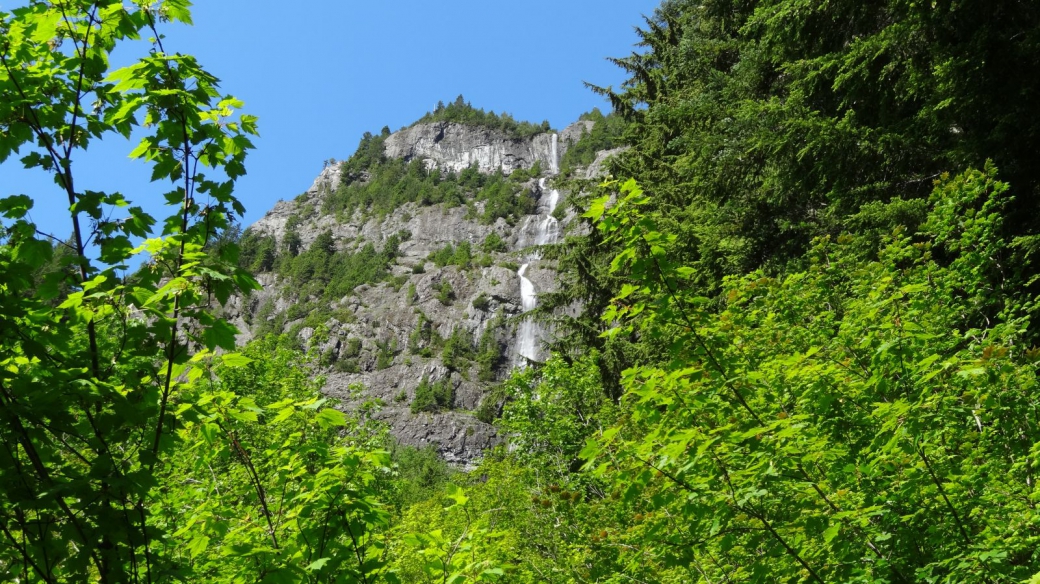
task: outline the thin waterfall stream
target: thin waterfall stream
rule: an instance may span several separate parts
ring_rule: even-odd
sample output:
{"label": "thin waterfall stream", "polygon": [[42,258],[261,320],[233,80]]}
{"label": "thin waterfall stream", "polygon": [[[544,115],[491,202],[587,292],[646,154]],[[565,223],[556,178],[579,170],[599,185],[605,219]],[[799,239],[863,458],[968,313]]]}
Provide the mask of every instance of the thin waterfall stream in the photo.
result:
{"label": "thin waterfall stream", "polygon": [[[533,310],[538,306],[537,294],[534,284],[525,276],[531,264],[541,258],[537,247],[557,242],[559,235],[559,224],[556,218],[552,215],[559,201],[560,193],[555,187],[546,194],[546,178],[540,178],[539,185],[542,195],[538,210],[539,218],[532,242],[536,249],[526,256],[528,261],[521,266],[517,272],[520,282],[520,294],[523,313]],[[541,339],[544,333],[540,324],[531,319],[524,319],[518,328],[517,349],[518,356],[516,362],[517,366],[523,366],[529,361],[538,361]],[[554,177],[558,172],[558,157],[557,153],[558,135],[553,134],[551,138],[550,163],[550,172]]]}

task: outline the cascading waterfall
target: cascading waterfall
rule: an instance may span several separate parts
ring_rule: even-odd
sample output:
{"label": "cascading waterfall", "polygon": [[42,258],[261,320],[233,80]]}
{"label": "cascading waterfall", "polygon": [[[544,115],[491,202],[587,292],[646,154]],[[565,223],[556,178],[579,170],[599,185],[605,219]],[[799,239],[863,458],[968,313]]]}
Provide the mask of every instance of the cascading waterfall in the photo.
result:
{"label": "cascading waterfall", "polygon": [[[559,201],[560,195],[559,190],[551,189],[546,197],[546,178],[542,178],[538,181],[543,198],[538,210],[540,217],[533,237],[530,241],[533,246],[540,246],[555,243],[559,236],[559,223],[552,215]],[[537,360],[543,331],[538,323],[529,318],[521,322],[518,332],[517,347],[517,364],[522,366],[529,360]],[[525,275],[532,262],[541,258],[537,249],[527,255],[528,263],[523,264],[517,272],[520,282],[520,292],[523,312],[529,312],[537,307],[537,295],[534,285]],[[554,176],[558,173],[558,157],[557,153],[558,135],[551,135],[550,157],[550,171]],[[526,231],[533,217],[524,225]]]}
{"label": "cascading waterfall", "polygon": [[551,137],[551,150],[550,154],[551,158],[550,163],[551,172],[554,176],[559,173],[558,165],[559,161],[557,153],[558,139],[558,134],[553,134]]}
{"label": "cascading waterfall", "polygon": [[[520,357],[520,365],[527,359],[534,360],[537,356],[539,331],[537,323],[530,319],[526,319],[521,322],[518,332],[517,350]],[[522,308],[525,313],[537,307],[537,298],[533,284],[529,279],[524,276],[530,264],[523,264],[517,273],[520,279],[520,288]]]}

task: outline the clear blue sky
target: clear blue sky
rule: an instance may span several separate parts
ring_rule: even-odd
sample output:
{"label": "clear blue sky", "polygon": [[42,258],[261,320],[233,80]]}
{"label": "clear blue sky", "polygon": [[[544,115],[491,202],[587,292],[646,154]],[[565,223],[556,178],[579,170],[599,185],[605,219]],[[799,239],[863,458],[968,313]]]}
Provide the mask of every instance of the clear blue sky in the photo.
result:
{"label": "clear blue sky", "polygon": [[[222,81],[223,90],[245,101],[245,112],[259,115],[261,136],[247,163],[248,175],[240,180],[237,193],[247,207],[246,225],[261,217],[279,199],[290,199],[307,189],[328,158],[344,159],[353,153],[364,131],[378,132],[385,124],[395,130],[415,120],[442,100],[448,103],[461,93],[475,106],[513,114],[518,119],[539,122],[544,119],[560,129],[594,106],[607,110],[607,104],[583,86],[583,80],[600,85],[620,84],[625,75],[605,58],[630,54],[637,39],[632,29],[657,7],[659,0],[529,0],[525,2],[397,0],[339,1],[203,0],[192,9],[196,26],[166,25],[166,50],[193,54]],[[120,139],[98,144],[80,166],[78,187],[94,190],[121,191],[137,205],[163,191],[148,185],[149,172],[143,163],[125,160],[132,145]],[[26,174],[15,161],[0,166],[0,196],[19,193],[31,194],[37,202],[32,216],[41,228],[64,237],[70,230],[62,218],[66,205],[48,176]],[[0,8],[9,9],[23,3],[0,0]],[[145,206],[158,217],[162,209],[153,203]]]}

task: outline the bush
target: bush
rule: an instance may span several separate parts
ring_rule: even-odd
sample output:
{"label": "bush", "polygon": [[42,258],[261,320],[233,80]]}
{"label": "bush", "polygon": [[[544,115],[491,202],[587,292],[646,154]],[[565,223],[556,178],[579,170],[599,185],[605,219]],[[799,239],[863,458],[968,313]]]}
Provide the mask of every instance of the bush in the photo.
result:
{"label": "bush", "polygon": [[622,144],[622,135],[627,124],[622,117],[614,114],[605,116],[596,108],[580,117],[584,121],[593,121],[594,125],[591,131],[583,132],[581,138],[566,151],[560,161],[561,174],[570,175],[574,167],[581,166],[587,166],[594,161],[599,151],[612,149]]}
{"label": "bush", "polygon": [[342,359],[342,358],[336,362],[334,367],[336,371],[343,373],[348,373],[355,374],[360,372],[360,368],[356,359]]}
{"label": "bush", "polygon": [[478,420],[487,424],[491,424],[502,415],[504,400],[504,396],[502,396],[500,391],[495,391],[490,393],[483,398],[474,415]]}
{"label": "bush", "polygon": [[442,268],[451,265],[457,266],[462,269],[467,269],[471,267],[473,256],[472,244],[464,240],[457,245],[449,244],[438,250],[429,254],[427,259],[434,262],[437,267]]}
{"label": "bush", "polygon": [[323,212],[336,215],[343,221],[349,220],[359,210],[363,218],[371,214],[383,217],[406,204],[413,203],[424,206],[439,205],[452,207],[471,205],[471,214],[475,212],[474,201],[485,201],[485,212],[477,218],[489,225],[501,216],[513,225],[521,215],[532,213],[536,203],[530,195],[520,196],[522,184],[528,180],[528,173],[518,173],[515,178],[508,177],[499,171],[489,175],[482,174],[475,165],[459,173],[451,172],[443,173],[437,168],[428,170],[419,158],[408,162],[399,159],[356,155],[347,164],[357,172],[347,174],[335,193],[325,198]]}
{"label": "bush", "polygon": [[439,269],[451,264],[455,254],[455,249],[452,244],[448,244],[436,251],[432,252],[428,255],[427,260],[432,261]]}
{"label": "bush", "polygon": [[302,239],[298,232],[294,229],[287,229],[282,242],[282,250],[286,253],[289,258],[293,258],[299,255],[302,244]]}
{"label": "bush", "polygon": [[497,232],[493,231],[486,236],[481,245],[481,249],[486,253],[505,252],[507,249],[506,243]]}
{"label": "bush", "polygon": [[415,504],[432,500],[439,494],[441,490],[458,471],[453,470],[432,445],[421,448],[399,445],[392,450],[391,459],[396,471],[396,475],[392,485],[394,490],[392,500],[400,508],[406,508]]}
{"label": "bush", "polygon": [[286,319],[289,321],[293,321],[305,318],[313,311],[317,308],[314,303],[308,302],[303,303],[293,303],[285,312]]}
{"label": "bush", "polygon": [[392,364],[397,351],[397,341],[395,337],[389,343],[385,341],[377,341],[378,350],[377,355],[376,370],[383,370],[390,367]]}
{"label": "bush", "polygon": [[460,371],[464,370],[474,355],[474,351],[472,335],[465,328],[455,328],[452,333],[445,342],[441,355],[444,366],[452,370]]}
{"label": "bush", "polygon": [[362,347],[362,341],[354,336],[347,339],[347,345],[341,352],[341,358],[355,358],[360,355]]}
{"label": "bush", "polygon": [[490,299],[486,294],[482,292],[472,301],[472,306],[476,309],[482,311],[487,311],[490,306]]}
{"label": "bush", "polygon": [[356,251],[338,251],[336,242],[331,232],[327,230],[320,234],[307,250],[295,257],[284,256],[278,266],[278,273],[291,281],[295,290],[301,295],[320,295],[325,302],[339,299],[350,293],[358,286],[364,284],[373,284],[386,280],[389,275],[389,267],[395,259],[376,250],[370,241]]}
{"label": "bush", "polygon": [[424,357],[431,357],[433,349],[441,347],[444,341],[433,327],[433,323],[423,314],[420,311],[418,322],[415,328],[409,337],[408,346],[409,353],[418,354]]}
{"label": "bush", "polygon": [[411,412],[415,414],[421,412],[436,412],[446,409],[451,409],[454,402],[454,387],[446,378],[435,384],[429,383],[428,378],[424,376],[415,391],[415,395],[410,406]]}
{"label": "bush", "polygon": [[446,306],[451,305],[455,298],[455,293],[451,283],[449,280],[442,280],[436,289],[438,293],[436,297],[442,304]]}
{"label": "bush", "polygon": [[557,205],[551,214],[551,216],[559,222],[564,220],[566,218],[567,210],[566,206],[562,202],[557,204]]}
{"label": "bush", "polygon": [[503,355],[502,347],[496,338],[495,331],[489,327],[482,336],[478,347],[475,359],[478,365],[478,379],[485,382],[495,380],[497,369],[501,363]]}
{"label": "bush", "polygon": [[259,234],[251,229],[246,229],[239,242],[240,252],[238,265],[253,273],[269,272],[274,268],[277,258],[277,243],[273,236]]}

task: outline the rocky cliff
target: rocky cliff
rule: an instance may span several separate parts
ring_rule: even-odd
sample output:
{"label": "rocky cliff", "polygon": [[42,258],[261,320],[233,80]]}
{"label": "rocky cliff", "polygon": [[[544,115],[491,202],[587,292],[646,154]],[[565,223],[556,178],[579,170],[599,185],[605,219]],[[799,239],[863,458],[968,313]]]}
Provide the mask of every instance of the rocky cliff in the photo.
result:
{"label": "rocky cliff", "polygon": [[[552,147],[553,134],[543,133],[528,139],[511,138],[492,129],[447,122],[419,124],[394,134],[385,141],[386,156],[408,160],[420,158],[444,170],[460,171],[472,165],[477,165],[482,172],[493,172],[500,169],[508,174],[517,169],[529,169],[537,163],[544,169],[554,168],[562,154],[558,149],[555,153]],[[566,147],[580,139],[583,131],[591,127],[591,122],[580,122],[570,125],[558,135],[559,142]]]}
{"label": "rocky cliff", "polygon": [[[591,122],[579,122],[558,133],[544,133],[522,140],[487,128],[443,122],[417,125],[386,137],[382,143],[385,160],[418,161],[429,171],[454,175],[472,167],[484,174],[511,175],[520,197],[531,197],[528,216],[487,218],[485,201],[467,200],[460,204],[407,202],[382,215],[355,208],[349,215],[329,212],[330,197],[339,196],[348,180],[363,185],[370,175],[344,177],[343,165],[328,165],[301,197],[279,203],[247,231],[249,242],[270,237],[277,249],[285,250],[291,237],[299,250],[307,250],[325,233],[331,233],[336,253],[352,254],[370,244],[381,250],[392,240],[397,249],[381,281],[365,283],[334,299],[318,291],[302,292],[290,277],[268,266],[257,275],[264,288],[231,307],[245,341],[258,331],[290,332],[322,356],[322,373],[327,376],[326,393],[349,404],[372,398],[383,404],[376,416],[386,420],[399,441],[415,446],[434,445],[447,460],[466,465],[497,440],[494,427],[488,423],[497,405],[489,390],[515,367],[546,357],[540,343],[545,333],[538,324],[524,323],[519,317],[537,301],[537,294],[555,287],[555,272],[540,259],[536,246],[554,242],[571,218],[556,209],[562,194],[552,186],[559,159],[589,129]],[[479,259],[447,266],[430,256],[455,246],[481,251]],[[526,174],[541,167],[541,176]]]}

